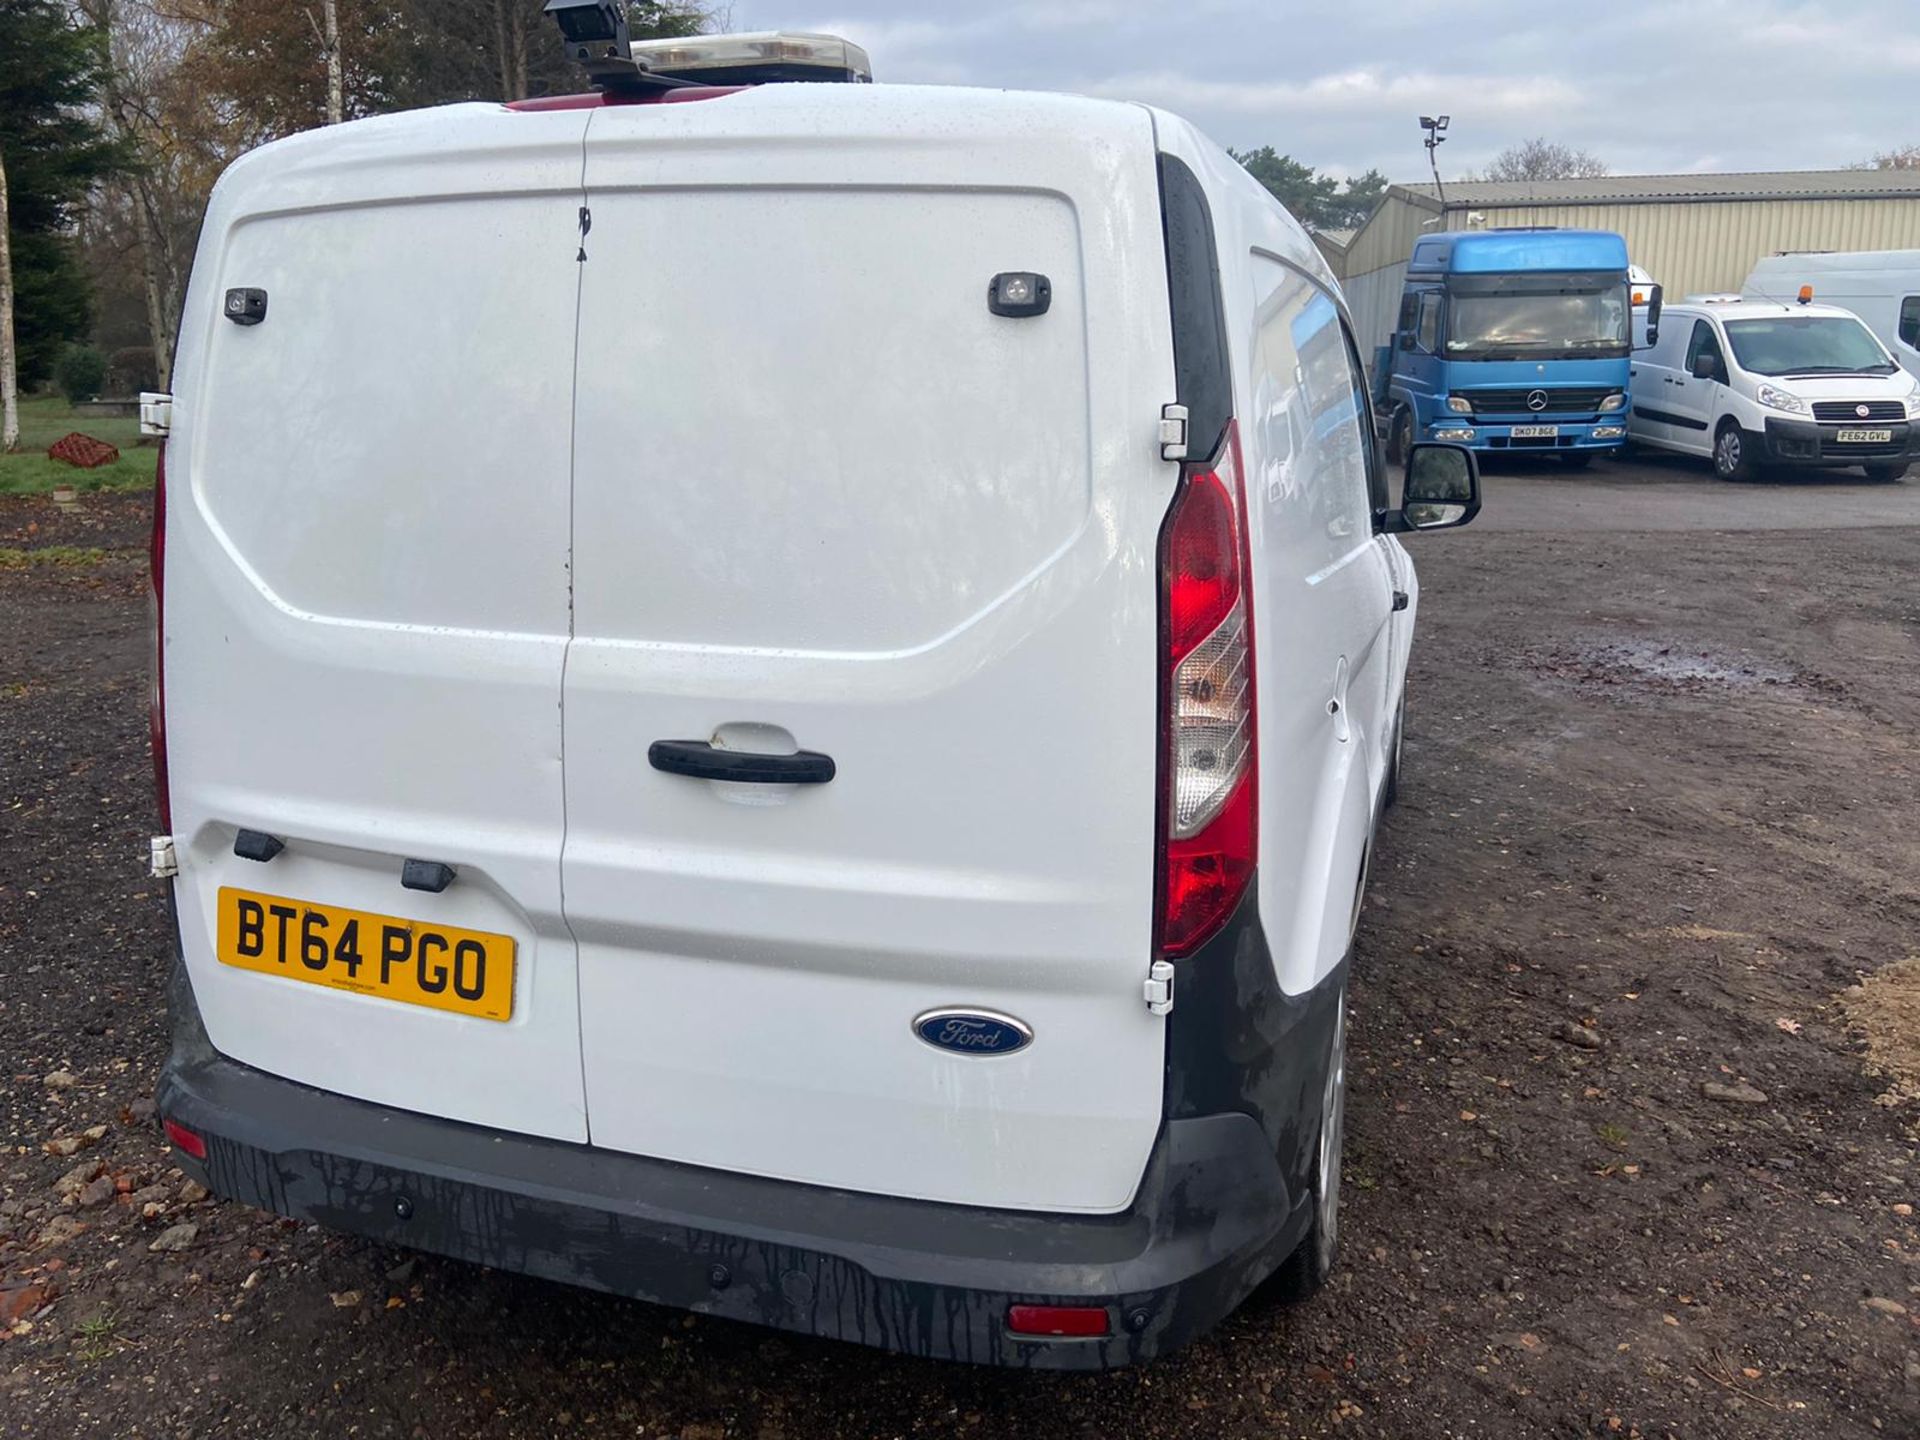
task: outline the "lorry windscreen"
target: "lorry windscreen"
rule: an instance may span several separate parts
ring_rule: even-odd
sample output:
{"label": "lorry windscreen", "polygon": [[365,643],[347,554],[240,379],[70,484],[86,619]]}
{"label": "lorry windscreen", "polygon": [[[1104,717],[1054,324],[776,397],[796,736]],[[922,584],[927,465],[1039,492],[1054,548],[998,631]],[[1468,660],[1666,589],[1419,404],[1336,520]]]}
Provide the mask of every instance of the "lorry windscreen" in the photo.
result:
{"label": "lorry windscreen", "polygon": [[1728,321],[1725,327],[1735,355],[1743,369],[1756,374],[1773,376],[1838,374],[1892,375],[1898,369],[1866,327],[1855,318],[1842,316],[1791,316],[1787,317]]}
{"label": "lorry windscreen", "polygon": [[1527,272],[1506,275],[1454,276],[1448,283],[1449,298],[1445,354],[1448,359],[1491,359],[1618,358],[1630,354],[1630,298],[1624,276]]}

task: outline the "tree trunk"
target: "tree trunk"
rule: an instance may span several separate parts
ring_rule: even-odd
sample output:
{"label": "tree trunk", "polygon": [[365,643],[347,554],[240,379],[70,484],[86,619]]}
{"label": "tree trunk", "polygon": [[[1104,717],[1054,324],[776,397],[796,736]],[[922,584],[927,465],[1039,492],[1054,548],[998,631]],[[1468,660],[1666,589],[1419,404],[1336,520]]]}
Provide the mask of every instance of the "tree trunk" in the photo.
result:
{"label": "tree trunk", "polygon": [[[515,100],[527,98],[528,88],[527,17],[523,7],[513,12],[511,28],[512,54],[512,89],[508,98]],[[544,15],[539,15],[539,19],[544,20]]]}
{"label": "tree trunk", "polygon": [[158,389],[163,393],[171,390],[172,337],[170,333],[167,298],[161,276],[155,221],[150,211],[145,180],[136,180],[132,188],[131,199],[141,260],[150,340],[154,356]]}
{"label": "tree trunk", "polygon": [[338,124],[344,120],[344,69],[340,41],[337,0],[322,0],[324,43],[327,75],[327,119],[329,124]]}
{"label": "tree trunk", "polygon": [[513,0],[493,0],[495,37],[494,56],[500,87],[501,99],[509,101],[523,97],[515,93],[511,57],[512,46],[509,36],[509,27],[519,22],[510,12]]}
{"label": "tree trunk", "polygon": [[11,453],[19,448],[19,425],[14,307],[14,286],[10,248],[8,192],[4,155],[0,155],[0,453]]}

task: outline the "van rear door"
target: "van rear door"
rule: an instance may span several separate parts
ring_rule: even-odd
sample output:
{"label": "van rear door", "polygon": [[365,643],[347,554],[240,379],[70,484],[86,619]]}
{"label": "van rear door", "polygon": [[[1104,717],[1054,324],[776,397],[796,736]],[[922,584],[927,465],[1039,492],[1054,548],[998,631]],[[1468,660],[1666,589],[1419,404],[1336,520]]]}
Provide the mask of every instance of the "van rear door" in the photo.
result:
{"label": "van rear door", "polygon": [[[1105,1213],[1129,1204],[1161,1120],[1164,1025],[1144,1005],[1154,894],[1157,534],[1177,472],[1158,457],[1157,419],[1174,379],[1152,131],[1143,109],[1046,97],[983,109],[960,92],[926,92],[923,114],[857,86],[779,86],[695,104],[600,109],[587,137],[588,259],[583,269],[575,447],[575,628],[566,679],[566,914],[580,945],[583,1052],[593,1143],[633,1153],[829,1186],[983,1206]],[[656,741],[831,757],[829,783],[733,783],[654,768]],[[1016,1053],[962,1054],[922,1039],[915,1019],[945,1008],[1018,1020],[1034,1038]],[[989,281],[1014,270],[1047,276],[1051,309],[1022,319],[989,312]]]}
{"label": "van rear door", "polygon": [[[217,1050],[278,1076],[409,1110],[569,1141],[586,1139],[573,947],[561,917],[561,671],[568,631],[567,517],[582,114],[520,115],[478,104],[313,133],[248,156],[222,182],[208,217],[188,305],[168,469],[164,669],[181,943],[200,1011]],[[402,887],[405,860],[451,865],[453,881],[439,892]],[[221,315],[227,290],[265,291],[265,319],[240,325]],[[241,830],[285,845],[264,862],[234,853]]]}

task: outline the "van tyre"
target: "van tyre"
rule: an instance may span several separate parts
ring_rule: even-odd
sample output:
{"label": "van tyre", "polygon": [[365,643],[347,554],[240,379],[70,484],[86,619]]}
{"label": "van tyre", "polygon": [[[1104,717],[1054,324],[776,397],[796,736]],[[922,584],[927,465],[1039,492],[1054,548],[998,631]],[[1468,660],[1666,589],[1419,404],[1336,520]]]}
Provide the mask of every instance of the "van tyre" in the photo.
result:
{"label": "van tyre", "polygon": [[1584,451],[1571,451],[1559,457],[1564,466],[1570,470],[1582,470],[1587,468],[1594,458],[1592,452]]}
{"label": "van tyre", "polygon": [[1867,478],[1870,482],[1887,484],[1900,482],[1908,475],[1909,465],[1904,463],[1895,465],[1888,464],[1863,466]]}
{"label": "van tyre", "polygon": [[1312,1220],[1304,1237],[1275,1273],[1272,1287],[1277,1297],[1289,1303],[1307,1300],[1324,1286],[1338,1255],[1341,1160],[1344,1137],[1346,1026],[1346,987],[1343,979],[1337,1001],[1320,1127],[1311,1174]]}
{"label": "van tyre", "polygon": [[1713,461],[1716,474],[1720,479],[1728,481],[1745,481],[1754,477],[1752,447],[1744,430],[1732,418],[1722,422],[1716,434],[1713,452]]}

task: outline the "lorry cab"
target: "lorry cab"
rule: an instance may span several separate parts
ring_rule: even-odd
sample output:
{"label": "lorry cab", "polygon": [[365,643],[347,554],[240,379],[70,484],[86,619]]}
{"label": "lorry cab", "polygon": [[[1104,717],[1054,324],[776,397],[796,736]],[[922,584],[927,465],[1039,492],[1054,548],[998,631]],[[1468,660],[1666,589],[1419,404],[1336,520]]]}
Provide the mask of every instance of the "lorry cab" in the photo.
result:
{"label": "lorry cab", "polygon": [[1225,152],[1171,113],[1120,102],[947,87],[790,83],[730,87],[708,53],[702,81],[650,99],[459,105],[324,128],[241,158],[217,185],[192,273],[155,540],[161,671],[154,730],[164,826],[152,849],[177,911],[176,1040],[158,1101],[183,1163],[221,1195],[398,1243],[700,1311],[950,1359],[1081,1369],[1145,1359],[1206,1329],[1265,1281],[1302,1296],[1326,1278],[1337,1240],[1348,953],[1377,821],[1398,776],[1405,677],[1420,589],[1400,532],[1465,524],[1479,504],[1472,456],[1454,446],[1416,447],[1403,496],[1390,500],[1346,303],[1306,232]]}
{"label": "lorry cab", "polygon": [[1764,469],[1801,470],[1861,467],[1869,479],[1890,483],[1903,477],[1920,452],[1920,387],[1856,315],[1835,306],[1746,300],[1732,296],[1694,297],[1667,308],[1654,346],[1635,356],[1630,431],[1634,443],[1711,459],[1719,478],[1740,481]]}
{"label": "lorry cab", "polygon": [[[1380,430],[1397,461],[1415,441],[1447,441],[1489,453],[1522,452],[1551,455],[1575,466],[1618,448],[1624,441],[1634,309],[1625,241],[1613,233],[1549,229],[1525,229],[1430,235],[1415,241],[1394,336],[1377,367],[1383,383]],[[1656,286],[1648,312],[1657,330],[1659,305]]]}

